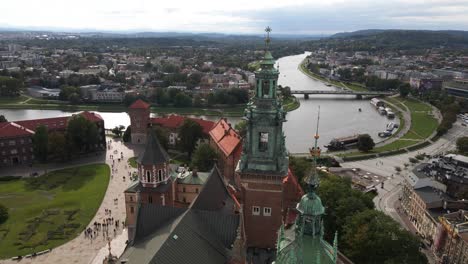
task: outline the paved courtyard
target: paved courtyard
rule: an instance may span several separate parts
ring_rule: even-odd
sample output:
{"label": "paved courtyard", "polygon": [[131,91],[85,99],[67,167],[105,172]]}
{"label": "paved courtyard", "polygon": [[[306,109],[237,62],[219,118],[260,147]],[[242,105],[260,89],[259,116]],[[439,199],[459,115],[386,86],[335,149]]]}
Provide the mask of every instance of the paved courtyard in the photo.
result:
{"label": "paved courtyard", "polygon": [[[127,234],[123,224],[126,216],[125,211],[125,204],[123,191],[132,183],[128,175],[136,170],[130,167],[127,163],[128,158],[136,156],[142,147],[129,148],[119,140],[107,138],[110,143],[105,155],[103,154],[96,156],[85,158],[66,164],[51,165],[47,170],[50,171],[79,165],[95,163],[107,163],[112,169],[112,175],[103,201],[96,214],[88,226],[91,230],[90,235],[85,235],[84,231],[77,237],[61,246],[52,249],[52,251],[43,255],[32,258],[24,258],[20,261],[10,260],[0,260],[1,264],[20,263],[42,263],[46,264],[57,263],[102,263],[103,258],[108,254],[108,237],[112,240],[111,245],[112,253],[119,256],[123,252],[127,238]],[[7,175],[28,175],[34,170],[38,170],[38,168],[21,167],[2,170],[0,177]],[[123,159],[119,162],[117,159],[121,157],[121,153],[123,153]],[[95,227],[94,223],[101,224],[100,228]],[[109,225],[105,229],[106,218]],[[119,226],[116,227],[115,221],[119,221]],[[112,160],[110,155],[114,156]]]}

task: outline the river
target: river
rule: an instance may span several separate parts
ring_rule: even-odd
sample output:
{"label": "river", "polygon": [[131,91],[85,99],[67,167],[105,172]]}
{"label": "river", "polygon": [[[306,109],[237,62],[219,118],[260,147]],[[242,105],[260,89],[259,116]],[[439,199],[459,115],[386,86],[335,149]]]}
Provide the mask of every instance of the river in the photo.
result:
{"label": "river", "polygon": [[[381,116],[371,105],[368,100],[358,100],[348,96],[321,95],[311,96],[307,100],[298,95],[297,97],[301,104],[300,108],[287,114],[287,121],[284,126],[287,148],[292,153],[306,153],[309,147],[313,145],[313,136],[316,130],[318,106],[321,108],[319,133],[320,135],[319,146],[326,145],[332,138],[347,136],[362,133],[369,133],[376,142],[380,141],[377,133],[384,130],[386,125],[390,122],[385,116]],[[293,90],[325,90],[336,89],[325,85],[307,76],[299,70],[298,66],[307,54],[282,57],[278,61],[281,73],[278,81],[279,85],[288,86]],[[20,110],[0,109],[0,114],[5,116],[9,121],[66,116],[72,113],[59,110]],[[128,126],[131,122],[126,112],[97,112],[104,118],[106,128],[112,128],[118,125]],[[234,125],[240,121],[240,117],[230,117],[228,121]],[[215,121],[220,117],[212,116],[201,116],[205,119]],[[392,122],[398,122],[397,118]],[[362,112],[357,111],[361,108]]]}

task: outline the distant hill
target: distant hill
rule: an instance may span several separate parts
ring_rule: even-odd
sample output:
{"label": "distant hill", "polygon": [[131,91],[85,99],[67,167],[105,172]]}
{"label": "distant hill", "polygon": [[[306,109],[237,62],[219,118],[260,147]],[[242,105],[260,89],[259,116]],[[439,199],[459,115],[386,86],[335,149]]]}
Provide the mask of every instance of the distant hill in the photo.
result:
{"label": "distant hill", "polygon": [[345,50],[400,50],[423,49],[443,47],[446,48],[468,48],[468,31],[443,30],[441,31],[419,30],[384,30],[370,29],[351,32],[337,33],[322,41],[325,43],[334,46],[338,49]]}

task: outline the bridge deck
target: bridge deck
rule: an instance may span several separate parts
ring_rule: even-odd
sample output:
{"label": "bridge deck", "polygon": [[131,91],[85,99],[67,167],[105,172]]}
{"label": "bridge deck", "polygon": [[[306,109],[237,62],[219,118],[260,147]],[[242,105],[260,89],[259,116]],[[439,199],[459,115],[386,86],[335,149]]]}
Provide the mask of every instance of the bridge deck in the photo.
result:
{"label": "bridge deck", "polygon": [[336,91],[312,90],[293,90],[292,89],[291,94],[305,94],[309,95],[316,94],[329,94],[333,95],[333,94],[354,95],[392,95],[395,93],[391,92],[371,91],[358,91],[340,90]]}

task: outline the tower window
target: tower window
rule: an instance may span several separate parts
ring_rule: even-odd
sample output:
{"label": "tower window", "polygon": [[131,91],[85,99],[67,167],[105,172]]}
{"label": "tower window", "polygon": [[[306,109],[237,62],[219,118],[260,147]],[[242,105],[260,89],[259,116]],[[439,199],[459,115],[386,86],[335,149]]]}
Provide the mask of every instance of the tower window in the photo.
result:
{"label": "tower window", "polygon": [[130,213],[133,214],[134,212],[134,207],[132,207],[134,206],[130,207]]}
{"label": "tower window", "polygon": [[260,215],[260,207],[258,206],[253,206],[252,209],[252,214],[255,215]]}
{"label": "tower window", "polygon": [[271,208],[269,207],[264,207],[263,210],[263,215],[266,216],[271,216]]}
{"label": "tower window", "polygon": [[146,171],[146,178],[147,182],[151,182],[151,175],[150,171]]}
{"label": "tower window", "polygon": [[270,81],[267,80],[263,81],[262,86],[262,97],[264,98],[268,98],[269,96],[269,92],[270,88],[269,86],[269,82]]}
{"label": "tower window", "polygon": [[158,181],[163,181],[163,174],[161,169],[159,170],[158,171]]}
{"label": "tower window", "polygon": [[150,205],[153,201],[152,196],[148,196],[148,203],[150,203]]}
{"label": "tower window", "polygon": [[268,133],[262,132],[260,132],[259,135],[259,145],[258,147],[260,152],[264,152],[268,150]]}

